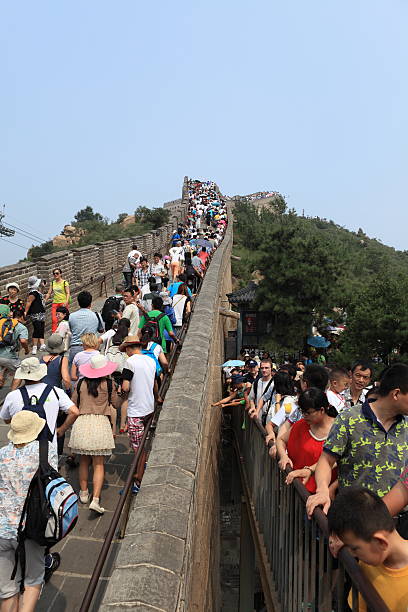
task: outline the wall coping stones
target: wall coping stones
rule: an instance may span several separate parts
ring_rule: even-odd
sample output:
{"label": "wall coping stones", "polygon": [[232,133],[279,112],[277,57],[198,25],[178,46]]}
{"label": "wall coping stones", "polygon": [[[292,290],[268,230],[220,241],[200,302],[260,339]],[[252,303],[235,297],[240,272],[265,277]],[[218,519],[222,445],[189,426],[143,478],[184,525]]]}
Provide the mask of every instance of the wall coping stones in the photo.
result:
{"label": "wall coping stones", "polygon": [[[142,486],[131,510],[125,538],[126,545],[120,547],[115,567],[101,606],[100,612],[121,609],[138,609],[140,603],[171,612],[181,609],[190,567],[185,568],[189,547],[189,537],[194,536],[194,509],[196,490],[196,479],[200,457],[201,417],[209,388],[209,358],[212,345],[211,331],[217,322],[220,293],[219,287],[224,275],[224,262],[232,243],[232,223],[230,223],[222,243],[215,253],[203,282],[202,288],[190,320],[189,330],[178,360],[160,415]],[[177,562],[172,551],[171,558],[160,544],[167,541],[174,545],[168,536],[180,538],[176,546]],[[163,572],[171,567],[173,571],[171,581]],[[146,589],[145,583],[147,576],[151,581],[150,590]],[[143,559],[149,559],[149,573],[143,563]],[[142,532],[143,542],[140,549],[137,545]],[[128,573],[130,565],[132,569],[131,586]],[[158,532],[163,535],[163,539],[152,537]]]}

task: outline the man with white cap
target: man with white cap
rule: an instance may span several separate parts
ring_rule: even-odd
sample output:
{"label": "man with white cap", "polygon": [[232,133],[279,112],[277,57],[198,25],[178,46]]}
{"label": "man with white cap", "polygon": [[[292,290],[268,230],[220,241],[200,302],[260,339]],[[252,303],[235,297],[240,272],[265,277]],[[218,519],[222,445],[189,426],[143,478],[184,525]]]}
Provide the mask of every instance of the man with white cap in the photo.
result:
{"label": "man with white cap", "polygon": [[[44,581],[45,573],[44,556],[45,548],[41,546],[32,540],[25,540],[26,560],[24,603],[19,608],[20,573],[19,567],[15,579],[10,578],[14,567],[17,544],[17,531],[23,507],[30,483],[39,465],[39,444],[36,439],[45,426],[46,421],[33,412],[24,409],[13,416],[8,436],[10,443],[0,449],[0,610],[11,611],[23,610],[29,612],[34,611],[41,591],[41,586]],[[49,463],[55,467],[57,463],[56,449],[49,443]]]}
{"label": "man with white cap", "polygon": [[[13,391],[7,394],[0,412],[0,417],[8,424],[12,417],[18,412],[22,410],[25,404],[31,403],[31,410],[35,411],[35,405],[39,403],[42,395],[48,387],[49,392],[44,402],[44,409],[49,430],[53,437],[52,441],[55,446],[55,451],[57,451],[57,436],[63,435],[76,419],[79,413],[78,409],[64,391],[59,388],[46,386],[48,385],[40,380],[47,375],[47,364],[39,362],[38,358],[34,357],[30,357],[22,361],[15,374],[16,378],[24,381],[24,385]],[[56,424],[59,410],[68,414],[67,418],[63,424],[57,429]]]}

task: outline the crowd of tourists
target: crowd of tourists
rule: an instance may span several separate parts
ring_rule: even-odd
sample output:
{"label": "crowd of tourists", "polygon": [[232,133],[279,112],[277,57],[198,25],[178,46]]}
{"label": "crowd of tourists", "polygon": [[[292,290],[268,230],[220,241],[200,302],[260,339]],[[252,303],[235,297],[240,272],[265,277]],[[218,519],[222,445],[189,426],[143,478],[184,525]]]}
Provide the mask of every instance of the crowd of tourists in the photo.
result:
{"label": "crowd of tourists", "polygon": [[[225,368],[227,395],[213,406],[244,407],[244,418],[259,419],[267,431],[265,440],[270,455],[278,461],[288,486],[297,478],[309,492],[306,508],[309,519],[318,505],[327,513],[330,533],[329,546],[334,557],[345,544],[358,559],[364,571],[391,611],[400,612],[408,610],[408,364],[394,363],[375,375],[372,363],[360,359],[348,368],[311,363],[307,357],[294,363],[286,362],[279,366],[271,361],[268,353],[258,356],[247,354],[244,367]],[[360,597],[359,610],[367,610]]]}
{"label": "crowd of tourists", "polygon": [[[115,293],[106,300],[100,312],[92,309],[92,294],[85,289],[77,295],[78,308],[73,313],[70,285],[60,268],[53,269],[53,278],[46,292],[44,280],[33,276],[28,279],[27,299],[21,299],[19,283],[9,282],[6,288],[7,294],[0,299],[0,386],[10,383],[11,388],[0,409],[0,418],[10,425],[8,444],[0,449],[0,611],[34,610],[43,584],[61,564],[60,556],[49,548],[73,528],[78,517],[78,503],[89,504],[90,513],[104,514],[101,495],[104,478],[104,461],[114,450],[116,433],[128,434],[130,446],[136,454],[139,449],[146,425],[155,409],[164,400],[159,394],[160,384],[169,366],[169,355],[180,342],[183,327],[190,316],[192,302],[214,251],[222,240],[227,224],[225,203],[212,182],[197,181],[189,182],[189,206],[186,218],[173,233],[167,254],[156,252],[150,260],[135,243],[124,261],[123,280],[116,285]],[[56,470],[64,459],[72,467],[79,466],[79,489],[78,496]],[[132,493],[138,494],[147,458],[142,456],[135,474]],[[51,334],[45,338],[46,308],[51,301]],[[68,454],[63,455],[65,434],[69,429],[70,435],[66,445]],[[88,489],[89,469],[92,465],[92,491]],[[49,502],[46,507],[39,502],[45,495]],[[53,497],[54,484],[61,497]],[[49,530],[51,517],[55,521],[53,529]],[[47,520],[42,512],[50,512]]]}

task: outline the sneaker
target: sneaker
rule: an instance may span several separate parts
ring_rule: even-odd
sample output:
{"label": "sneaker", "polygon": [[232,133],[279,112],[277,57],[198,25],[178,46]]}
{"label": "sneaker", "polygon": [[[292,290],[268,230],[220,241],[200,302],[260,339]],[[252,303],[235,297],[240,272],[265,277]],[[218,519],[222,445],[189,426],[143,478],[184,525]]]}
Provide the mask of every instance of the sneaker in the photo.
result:
{"label": "sneaker", "polygon": [[37,353],[37,346],[33,346],[32,349],[31,353],[32,355],[36,355]]}
{"label": "sneaker", "polygon": [[41,351],[46,351],[47,349],[46,345],[44,344],[42,344],[39,349]]}
{"label": "sneaker", "polygon": [[100,514],[102,514],[106,511],[105,510],[104,508],[100,506],[98,498],[93,498],[93,499],[89,506],[89,509],[94,511]]}
{"label": "sneaker", "polygon": [[[46,566],[45,567],[44,582],[48,582],[55,570],[56,571],[60,565],[61,559],[59,553],[49,553],[45,558],[45,562]],[[47,567],[47,565],[49,562],[51,566]]]}
{"label": "sneaker", "polygon": [[[135,495],[140,491],[140,485],[138,485],[134,483],[132,486],[131,493]],[[124,489],[122,489],[119,491],[119,495],[123,495],[124,493]]]}
{"label": "sneaker", "polygon": [[80,502],[84,504],[88,503],[89,499],[89,494],[88,490],[86,491],[81,491],[79,492],[79,496]]}

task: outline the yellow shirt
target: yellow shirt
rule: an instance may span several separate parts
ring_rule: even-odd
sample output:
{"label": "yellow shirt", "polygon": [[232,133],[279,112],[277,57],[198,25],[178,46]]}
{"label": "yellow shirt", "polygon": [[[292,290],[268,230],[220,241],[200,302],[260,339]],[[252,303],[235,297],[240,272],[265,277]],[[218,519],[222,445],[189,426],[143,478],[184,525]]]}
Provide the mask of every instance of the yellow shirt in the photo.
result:
{"label": "yellow shirt", "polygon": [[58,281],[53,281],[52,285],[53,293],[53,303],[60,304],[65,304],[67,301],[67,297],[65,289],[69,287],[69,283],[65,280]]}
{"label": "yellow shirt", "polygon": [[[360,561],[359,563],[361,568],[368,579],[373,585],[391,612],[408,612],[408,566],[398,569],[392,569],[383,565],[377,566],[368,565]],[[362,597],[359,594],[359,612],[367,612],[367,607]],[[351,607],[351,592],[349,598],[349,604]]]}

